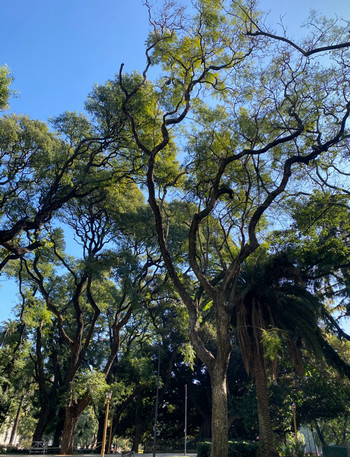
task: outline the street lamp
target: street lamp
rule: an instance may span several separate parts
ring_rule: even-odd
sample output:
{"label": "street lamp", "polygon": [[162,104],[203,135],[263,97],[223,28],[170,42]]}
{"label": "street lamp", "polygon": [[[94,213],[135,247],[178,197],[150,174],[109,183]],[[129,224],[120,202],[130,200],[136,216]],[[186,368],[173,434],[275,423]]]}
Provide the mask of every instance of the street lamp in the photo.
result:
{"label": "street lamp", "polygon": [[105,420],[104,424],[103,435],[101,451],[101,457],[104,457],[105,453],[106,439],[107,430],[108,418],[109,406],[112,395],[112,393],[111,391],[107,391],[106,394],[106,405]]}
{"label": "street lamp", "polygon": [[298,436],[297,432],[296,417],[296,406],[294,402],[291,406],[291,409],[293,417],[294,429],[295,436],[295,440],[296,446],[298,443]]}

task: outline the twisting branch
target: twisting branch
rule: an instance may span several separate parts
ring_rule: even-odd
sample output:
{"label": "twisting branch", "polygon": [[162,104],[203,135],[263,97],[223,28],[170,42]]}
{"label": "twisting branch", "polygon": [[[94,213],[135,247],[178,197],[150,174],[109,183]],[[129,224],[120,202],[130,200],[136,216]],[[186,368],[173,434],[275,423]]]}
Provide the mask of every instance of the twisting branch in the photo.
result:
{"label": "twisting branch", "polygon": [[39,259],[37,254],[33,263],[33,268],[35,275],[29,266],[27,260],[23,259],[24,264],[27,272],[29,276],[37,285],[45,301],[47,309],[53,313],[56,317],[58,322],[59,329],[64,339],[71,348],[73,342],[69,335],[65,332],[63,324],[63,316],[59,311],[53,304],[51,300],[50,295],[46,289],[44,282],[44,278],[40,271],[38,267],[38,263]]}
{"label": "twisting branch", "polygon": [[303,49],[294,42],[286,37],[277,35],[264,31],[259,28],[259,30],[252,32],[246,32],[247,35],[253,37],[262,36],[287,43],[288,44],[293,47],[302,54],[306,57],[319,53],[329,51],[340,49],[349,48],[350,46],[350,42],[346,42],[333,45],[324,46],[312,49],[307,51]]}

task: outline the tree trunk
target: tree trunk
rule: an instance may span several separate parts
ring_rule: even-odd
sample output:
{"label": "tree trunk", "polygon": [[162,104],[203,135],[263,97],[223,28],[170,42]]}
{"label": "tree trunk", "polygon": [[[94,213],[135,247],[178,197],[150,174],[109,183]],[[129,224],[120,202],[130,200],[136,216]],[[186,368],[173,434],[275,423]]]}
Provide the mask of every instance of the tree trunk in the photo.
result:
{"label": "tree trunk", "polygon": [[200,426],[199,433],[199,437],[200,441],[206,441],[211,439],[211,417],[208,415],[204,416],[203,414],[202,417],[202,422]]}
{"label": "tree trunk", "polygon": [[137,453],[140,445],[142,436],[144,432],[142,425],[139,421],[135,426],[135,431],[133,439],[132,449],[130,449],[136,453]]}
{"label": "tree trunk", "polygon": [[258,354],[256,349],[253,356],[254,358],[254,374],[256,389],[257,404],[258,410],[259,434],[259,457],[278,457],[278,453],[275,448],[274,443],[274,435],[270,417],[268,393],[267,378],[264,360]]}
{"label": "tree trunk", "polygon": [[60,445],[63,429],[64,424],[65,408],[61,407],[58,410],[57,417],[57,421],[54,433],[52,447],[56,449],[60,448]]}
{"label": "tree trunk", "polygon": [[208,369],[211,380],[212,402],[212,444],[210,457],[228,457],[228,417],[227,394],[227,374],[228,366],[231,354],[232,346],[230,331],[230,325],[231,317],[225,306],[225,299],[218,299],[215,304],[216,324],[216,355],[214,364],[209,363],[210,369]]}
{"label": "tree trunk", "polygon": [[90,402],[92,398],[87,394],[76,402],[70,405],[66,408],[64,425],[62,435],[61,449],[60,454],[63,455],[69,454],[73,454],[74,446],[74,438],[76,430],[80,416]]}
{"label": "tree trunk", "polygon": [[97,441],[97,445],[95,451],[95,452],[100,453],[101,453],[102,443],[104,426],[105,418],[105,410],[103,410],[99,412],[98,418],[98,422]]}
{"label": "tree trunk", "polygon": [[37,441],[42,441],[43,435],[45,431],[47,425],[50,419],[50,416],[54,416],[54,411],[52,405],[52,403],[48,397],[46,397],[46,401],[45,402],[41,402],[41,406],[39,418],[33,435],[32,442]]}
{"label": "tree trunk", "polygon": [[211,425],[212,431],[212,444],[210,457],[228,457],[228,421],[227,398],[227,379],[226,370],[221,369],[218,367],[211,375],[212,403],[212,421]]}
{"label": "tree trunk", "polygon": [[20,401],[17,411],[17,412],[14,424],[12,430],[9,444],[14,445],[18,427],[19,422],[19,418],[21,413],[22,408],[24,399],[24,395],[22,395]]}
{"label": "tree trunk", "polygon": [[322,446],[325,447],[327,445],[326,443],[322,432],[317,421],[315,421],[315,427],[317,434]]}
{"label": "tree trunk", "polygon": [[[138,394],[136,401],[135,418],[135,431],[133,439],[132,451],[133,451],[138,454],[138,450],[141,440],[142,436],[146,427],[144,427],[142,417],[142,395]],[[144,420],[146,419],[145,417]]]}
{"label": "tree trunk", "polygon": [[62,436],[62,440],[60,454],[63,455],[69,454],[73,454],[74,444],[74,437],[80,415],[78,415],[75,408],[71,407],[67,407],[66,412],[63,431]]}

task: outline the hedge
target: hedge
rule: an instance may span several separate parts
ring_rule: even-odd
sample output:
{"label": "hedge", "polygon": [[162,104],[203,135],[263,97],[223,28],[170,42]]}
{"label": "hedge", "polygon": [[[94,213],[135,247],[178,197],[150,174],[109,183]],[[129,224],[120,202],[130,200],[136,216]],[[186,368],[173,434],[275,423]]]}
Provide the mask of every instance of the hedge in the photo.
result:
{"label": "hedge", "polygon": [[[258,443],[249,441],[229,441],[228,443],[229,447],[228,454],[229,457],[256,457],[258,449]],[[210,457],[211,442],[199,442],[197,445],[197,457]]]}

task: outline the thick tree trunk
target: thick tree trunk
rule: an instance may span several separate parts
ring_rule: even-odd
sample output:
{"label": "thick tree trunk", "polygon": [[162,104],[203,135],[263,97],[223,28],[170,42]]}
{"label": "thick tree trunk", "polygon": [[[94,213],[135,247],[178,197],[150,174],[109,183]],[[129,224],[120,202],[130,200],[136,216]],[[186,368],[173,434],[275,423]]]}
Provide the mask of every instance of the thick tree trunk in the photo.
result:
{"label": "thick tree trunk", "polygon": [[75,408],[69,407],[66,410],[64,426],[62,436],[61,450],[60,455],[73,454],[74,446],[74,437],[80,415],[76,414]]}
{"label": "thick tree trunk", "polygon": [[147,424],[145,428],[144,420],[147,418],[142,419],[142,396],[140,393],[137,397],[136,403],[135,418],[135,431],[133,439],[132,451],[133,451],[138,454],[138,450],[141,440],[142,436],[147,426]]}
{"label": "thick tree trunk", "polygon": [[211,426],[212,430],[212,444],[210,457],[227,457],[228,453],[228,421],[227,398],[227,385],[226,370],[219,369],[219,366],[211,375],[212,401],[212,422]]}
{"label": "thick tree trunk", "polygon": [[254,357],[254,375],[256,388],[256,392],[258,411],[259,433],[259,457],[278,457],[278,453],[275,448],[274,443],[274,435],[270,416],[269,407],[268,392],[267,377],[264,362],[258,355],[255,350]]}
{"label": "thick tree trunk", "polygon": [[52,448],[59,449],[60,445],[63,429],[64,424],[65,408],[60,407],[57,414],[57,421],[54,433]]}
{"label": "thick tree trunk", "polygon": [[212,434],[212,444],[210,457],[228,457],[228,418],[227,395],[227,371],[232,347],[229,329],[230,317],[226,310],[223,302],[216,302],[216,335],[217,339],[216,343],[217,347],[215,360],[207,365],[211,381],[212,405],[212,420],[211,424]]}
{"label": "thick tree trunk", "polygon": [[46,427],[50,419],[50,417],[54,416],[54,412],[52,406],[52,404],[49,398],[46,398],[46,401],[41,403],[41,406],[39,418],[34,432],[32,440],[33,442],[38,441],[42,441],[44,432],[45,432]]}
{"label": "thick tree trunk", "polygon": [[78,402],[74,403],[66,408],[64,425],[62,435],[61,449],[60,454],[63,455],[69,454],[73,454],[74,446],[74,438],[76,430],[80,416],[90,402],[91,398],[87,393],[85,396],[78,400]]}
{"label": "thick tree trunk", "polygon": [[141,423],[137,422],[135,428],[135,433],[133,439],[132,449],[130,449],[136,453],[137,453],[140,445],[142,436],[144,432],[143,428]]}

